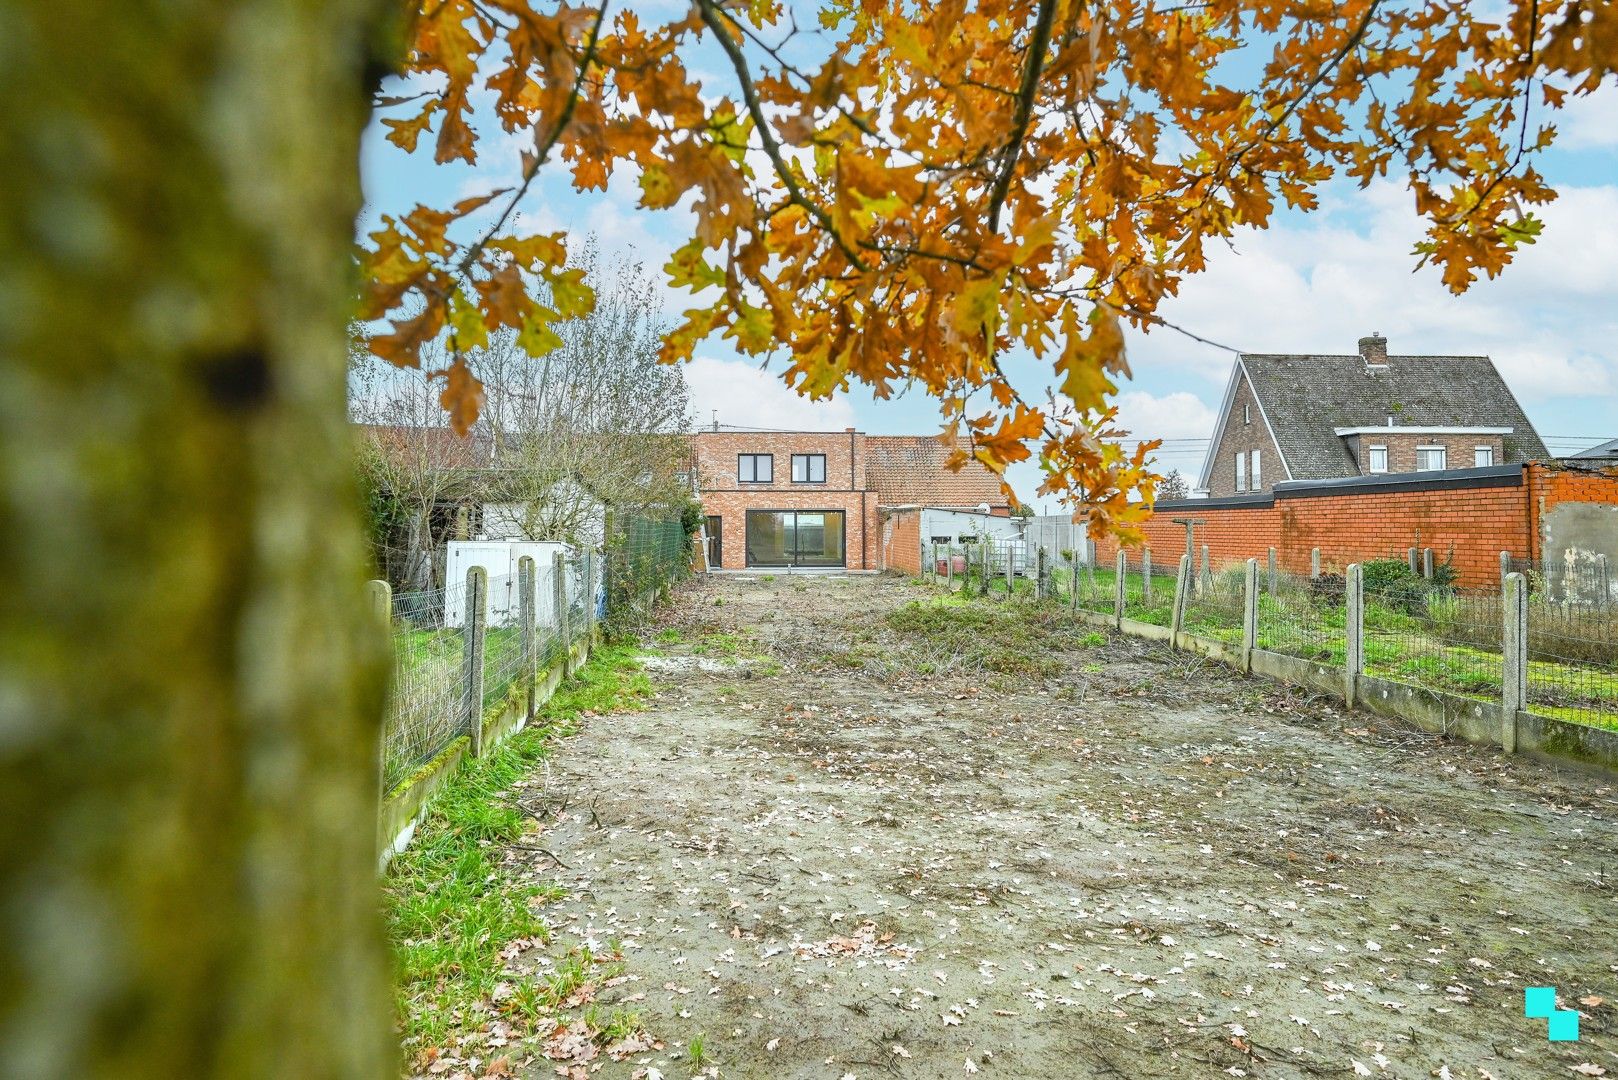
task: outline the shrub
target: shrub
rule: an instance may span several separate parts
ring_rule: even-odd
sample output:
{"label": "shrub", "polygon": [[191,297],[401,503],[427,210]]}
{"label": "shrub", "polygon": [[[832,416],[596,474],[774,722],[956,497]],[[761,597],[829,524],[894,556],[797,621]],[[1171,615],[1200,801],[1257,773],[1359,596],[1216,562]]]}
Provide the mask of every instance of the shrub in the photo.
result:
{"label": "shrub", "polygon": [[1361,567],[1365,591],[1383,605],[1408,614],[1434,617],[1433,604],[1443,604],[1443,597],[1452,596],[1456,572],[1450,561],[1435,564],[1433,578],[1429,580],[1412,571],[1407,561],[1399,559],[1380,559],[1366,561]]}

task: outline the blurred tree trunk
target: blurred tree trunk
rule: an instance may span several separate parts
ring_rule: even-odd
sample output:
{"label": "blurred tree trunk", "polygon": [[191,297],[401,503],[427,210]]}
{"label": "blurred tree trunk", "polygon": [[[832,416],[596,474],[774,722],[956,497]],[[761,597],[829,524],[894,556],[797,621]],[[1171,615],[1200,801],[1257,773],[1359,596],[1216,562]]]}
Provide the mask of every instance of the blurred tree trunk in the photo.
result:
{"label": "blurred tree trunk", "polygon": [[371,67],[395,18],[384,0],[124,0],[118,3],[0,0],[0,514],[0,1022],[0,1074],[9,1078],[379,1077],[395,1070],[374,867],[374,815],[382,640],[361,599],[361,536],[344,419],[344,327],[353,285],[347,256],[360,199],[357,162]]}

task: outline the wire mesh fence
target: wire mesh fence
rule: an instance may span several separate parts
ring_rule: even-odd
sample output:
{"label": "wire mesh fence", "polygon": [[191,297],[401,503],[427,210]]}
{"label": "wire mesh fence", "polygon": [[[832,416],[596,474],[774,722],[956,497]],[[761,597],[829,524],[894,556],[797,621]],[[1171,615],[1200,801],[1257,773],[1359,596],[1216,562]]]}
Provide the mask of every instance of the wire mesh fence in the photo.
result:
{"label": "wire mesh fence", "polygon": [[[1417,549],[1362,562],[1362,673],[1427,690],[1498,703],[1505,699],[1504,602],[1499,586],[1456,585],[1456,573],[1444,554]],[[1527,709],[1539,715],[1618,730],[1618,587],[1607,573],[1606,560],[1593,557],[1565,564],[1502,562],[1502,572],[1528,569],[1529,597],[1525,661]],[[1056,546],[1071,536],[1048,528],[1050,535],[1032,542],[1003,538],[934,549],[929,572],[967,596],[1043,596],[1085,611],[1115,614],[1121,597],[1118,561],[1094,559],[1089,549]],[[1278,569],[1269,551],[1255,559],[1255,648],[1341,668],[1348,662],[1348,579],[1333,566],[1309,575]],[[1204,548],[1193,566],[1181,629],[1186,633],[1232,645],[1242,644],[1247,582],[1245,561],[1210,568]],[[1146,549],[1125,549],[1121,585],[1124,618],[1166,626],[1172,623],[1180,552],[1159,560]],[[1046,570],[1045,585],[1036,591],[1042,549]]]}
{"label": "wire mesh fence", "polygon": [[461,582],[446,589],[396,594],[392,600],[393,669],[383,735],[383,785],[390,789],[413,770],[442,751],[464,730],[464,632],[449,624],[448,613],[466,608],[465,585]]}
{"label": "wire mesh fence", "polygon": [[1544,563],[1536,572],[1525,575],[1529,585],[1528,622],[1527,708],[1534,713],[1594,726],[1618,729],[1618,601],[1604,559],[1590,559],[1575,563]]}
{"label": "wire mesh fence", "polygon": [[1192,576],[1191,588],[1186,602],[1182,628],[1185,632],[1212,639],[1227,644],[1240,645],[1242,641],[1246,590],[1246,565],[1238,563],[1205,572],[1200,570]]}
{"label": "wire mesh fence", "polygon": [[1326,574],[1314,579],[1278,570],[1269,580],[1272,588],[1259,596],[1257,605],[1256,648],[1329,664],[1342,665],[1346,658],[1346,597],[1343,577]]}
{"label": "wire mesh fence", "polygon": [[1364,673],[1436,691],[1498,702],[1501,698],[1504,674],[1502,597],[1497,589],[1459,589],[1414,577],[1383,581],[1376,578],[1374,562],[1364,593]]}
{"label": "wire mesh fence", "polygon": [[[529,565],[513,554],[513,565],[487,574],[483,607],[481,693],[474,696],[467,658],[478,607],[464,580],[450,583],[446,588],[393,595],[390,616],[394,662],[383,739],[383,788],[389,791],[464,734],[518,700],[527,689],[529,672],[549,670],[604,616],[641,611],[641,600],[690,572],[688,534],[681,522],[629,517],[616,524],[603,556],[576,549],[558,561],[548,557],[534,560],[532,609],[522,599],[521,565]],[[526,636],[523,626],[527,610],[532,610],[532,628]]]}
{"label": "wire mesh fence", "polygon": [[1567,561],[1535,561],[1517,558],[1509,560],[1509,569],[1523,574],[1529,585],[1530,594],[1546,605],[1560,605],[1572,610],[1618,610],[1618,567],[1614,567],[1604,554],[1597,553]]}
{"label": "wire mesh fence", "polygon": [[663,520],[634,516],[616,521],[606,548],[603,564],[604,580],[597,617],[614,619],[631,617],[643,608],[643,598],[656,593],[689,575],[691,568],[690,534],[679,519]]}

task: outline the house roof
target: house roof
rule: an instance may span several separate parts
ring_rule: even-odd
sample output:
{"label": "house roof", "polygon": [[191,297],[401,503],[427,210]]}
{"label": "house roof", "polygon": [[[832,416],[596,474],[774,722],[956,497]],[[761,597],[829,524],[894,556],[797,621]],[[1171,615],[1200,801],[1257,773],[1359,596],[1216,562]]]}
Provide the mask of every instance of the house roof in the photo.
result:
{"label": "house roof", "polygon": [[1574,460],[1601,460],[1618,459],[1618,438],[1615,438],[1571,455],[1570,458]]}
{"label": "house roof", "polygon": [[456,434],[446,425],[360,424],[353,425],[362,436],[372,440],[387,453],[417,456],[449,469],[474,469],[486,467],[490,456],[490,444],[488,438],[475,432],[462,436]]}
{"label": "house roof", "polygon": [[[1502,436],[1503,463],[1548,459],[1550,454],[1488,356],[1391,355],[1373,368],[1362,355],[1242,354],[1237,363],[1259,401],[1291,480],[1325,479],[1356,474],[1359,466],[1338,428],[1386,428],[1391,415],[1395,429],[1509,427],[1513,430]],[[1212,444],[1216,447],[1229,410]]]}
{"label": "house roof", "polygon": [[973,507],[986,502],[992,507],[1004,507],[1010,504],[996,476],[979,462],[969,461],[958,471],[951,471],[947,465],[953,445],[940,436],[871,436],[864,437],[866,486],[874,491],[881,505],[913,504],[936,507]]}

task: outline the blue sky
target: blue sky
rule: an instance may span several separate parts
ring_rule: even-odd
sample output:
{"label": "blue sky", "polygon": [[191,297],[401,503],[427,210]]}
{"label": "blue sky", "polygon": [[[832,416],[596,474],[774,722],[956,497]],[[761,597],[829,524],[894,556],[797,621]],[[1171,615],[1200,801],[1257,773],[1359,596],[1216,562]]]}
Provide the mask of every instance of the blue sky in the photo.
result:
{"label": "blue sky", "polygon": [[[1618,88],[1608,86],[1559,114],[1559,145],[1536,162],[1562,196],[1537,212],[1545,221],[1544,235],[1495,281],[1478,283],[1464,297],[1451,297],[1431,269],[1416,271],[1411,249],[1421,230],[1403,185],[1385,181],[1363,191],[1347,184],[1326,187],[1319,212],[1279,214],[1269,230],[1244,233],[1161,309],[1165,319],[1242,351],[1350,353],[1361,335],[1380,330],[1394,353],[1491,355],[1554,453],[1567,452],[1618,436]],[[878,402],[859,389],[826,402],[808,402],[787,389],[769,366],[741,357],[716,337],[700,346],[688,372],[696,421],[750,426],[862,431],[893,434],[937,431],[940,422],[934,402],[918,393]],[[1231,355],[1165,330],[1130,335],[1133,376],[1118,396],[1122,422],[1136,437],[1165,439],[1156,461],[1196,479],[1231,365]],[[690,233],[689,213],[638,211],[634,177],[615,176],[607,192],[579,195],[558,171],[533,187],[520,213],[519,228],[597,235],[601,249],[659,268]],[[367,135],[362,158],[367,207],[362,229],[383,212],[405,211],[418,202],[437,206],[512,182],[522,144],[484,122],[477,166],[435,166],[426,152],[409,157],[385,142],[377,125]],[[1056,506],[1035,496],[1038,468],[1024,465],[1010,474],[1020,495],[1046,511]],[[669,291],[665,309],[671,319],[689,304],[689,293]],[[728,85],[716,77],[716,96]]]}

